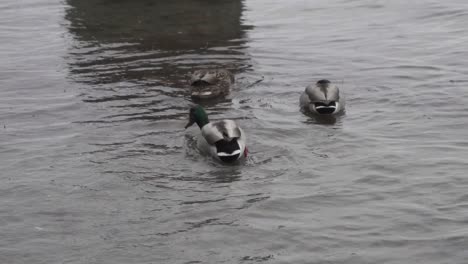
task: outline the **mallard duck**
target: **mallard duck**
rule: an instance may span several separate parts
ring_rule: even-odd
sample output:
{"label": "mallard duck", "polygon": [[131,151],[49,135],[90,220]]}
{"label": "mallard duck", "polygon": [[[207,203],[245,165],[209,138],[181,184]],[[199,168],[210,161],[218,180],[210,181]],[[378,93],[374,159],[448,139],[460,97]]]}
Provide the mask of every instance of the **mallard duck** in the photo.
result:
{"label": "mallard duck", "polygon": [[196,123],[201,130],[201,134],[197,140],[197,144],[200,151],[213,157],[223,162],[232,163],[247,156],[246,139],[244,131],[232,120],[223,120],[214,122],[210,122],[206,113],[201,106],[195,106],[190,109],[188,124],[185,127],[186,129]]}
{"label": "mallard duck", "polygon": [[234,77],[232,73],[227,70],[221,69],[212,69],[210,70],[204,69],[202,70],[197,70],[191,74],[190,84],[191,86],[191,96],[196,99],[209,99],[229,94],[231,85],[234,83]]}
{"label": "mallard duck", "polygon": [[304,92],[300,98],[300,104],[301,108],[314,114],[325,115],[333,115],[341,113],[344,111],[345,103],[344,98],[340,93],[339,88],[328,80],[323,79],[314,84],[307,86]]}

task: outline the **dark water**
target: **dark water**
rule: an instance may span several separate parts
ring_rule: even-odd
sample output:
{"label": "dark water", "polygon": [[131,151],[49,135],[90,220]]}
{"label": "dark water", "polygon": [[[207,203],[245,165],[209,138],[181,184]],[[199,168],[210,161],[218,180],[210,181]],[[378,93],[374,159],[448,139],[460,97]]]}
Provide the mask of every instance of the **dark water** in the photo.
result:
{"label": "dark water", "polygon": [[[154,1],[66,0],[4,0],[0,5],[0,263],[392,263],[468,263],[468,141],[468,96],[465,89],[468,83],[468,5],[465,0],[435,1],[341,1],[191,0]],[[204,104],[212,119],[235,118],[247,133],[251,156],[243,166],[223,166],[201,155],[193,148],[197,129],[183,130],[190,101],[185,76],[194,69],[214,66],[226,67],[236,74],[237,83],[229,99]],[[328,125],[300,114],[297,100],[305,85],[325,77],[340,84],[347,97],[347,115]]]}

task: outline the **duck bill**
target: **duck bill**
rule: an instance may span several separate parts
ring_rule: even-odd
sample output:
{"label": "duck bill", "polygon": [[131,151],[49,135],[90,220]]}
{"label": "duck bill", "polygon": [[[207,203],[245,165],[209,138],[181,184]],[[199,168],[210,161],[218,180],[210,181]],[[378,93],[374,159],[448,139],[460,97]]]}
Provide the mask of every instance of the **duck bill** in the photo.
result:
{"label": "duck bill", "polygon": [[185,130],[186,129],[194,124],[196,122],[194,120],[190,120],[185,126]]}

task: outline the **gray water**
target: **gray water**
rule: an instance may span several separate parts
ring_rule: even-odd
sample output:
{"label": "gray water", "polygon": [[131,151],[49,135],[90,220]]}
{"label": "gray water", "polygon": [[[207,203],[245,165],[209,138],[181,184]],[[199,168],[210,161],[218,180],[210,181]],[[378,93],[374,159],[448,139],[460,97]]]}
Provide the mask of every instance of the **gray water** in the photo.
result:
{"label": "gray water", "polygon": [[[414,263],[437,264],[468,263],[468,131],[468,61],[468,5],[465,0],[434,1],[302,0],[225,0],[120,1],[100,0],[3,0],[0,9],[0,263],[320,263]],[[203,104],[212,119],[235,118],[248,134],[249,158],[242,166],[224,166],[199,154],[194,147],[197,128],[184,130],[188,108],[193,103],[188,95],[186,76],[193,68],[224,67],[235,73],[237,82],[229,98]],[[325,77],[339,84],[347,99],[347,114],[327,124],[299,113],[298,99],[305,86]]]}

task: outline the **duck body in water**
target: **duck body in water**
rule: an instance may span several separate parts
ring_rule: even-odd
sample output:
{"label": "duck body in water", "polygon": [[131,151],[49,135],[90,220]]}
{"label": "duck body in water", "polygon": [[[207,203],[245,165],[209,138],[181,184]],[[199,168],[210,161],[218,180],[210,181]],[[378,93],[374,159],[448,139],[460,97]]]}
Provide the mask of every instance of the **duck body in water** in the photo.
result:
{"label": "duck body in water", "polygon": [[195,99],[211,99],[228,95],[230,92],[231,86],[234,82],[234,75],[227,70],[223,69],[203,69],[201,70],[197,70],[191,74],[190,82],[191,90],[191,97]]}
{"label": "duck body in water", "polygon": [[344,113],[345,107],[345,103],[344,96],[340,92],[339,88],[328,80],[323,79],[317,82],[306,87],[300,98],[300,106],[303,110],[311,113],[317,115],[323,115],[325,116],[336,115]]}
{"label": "duck body in water", "polygon": [[189,121],[185,128],[189,127],[195,123],[199,126],[201,133],[198,137],[197,142],[197,146],[202,153],[209,155],[218,160],[227,163],[233,163],[246,157],[247,156],[246,137],[244,132],[234,120],[222,120],[214,122],[210,122],[206,113],[201,106],[195,106],[190,109],[189,117]]}

